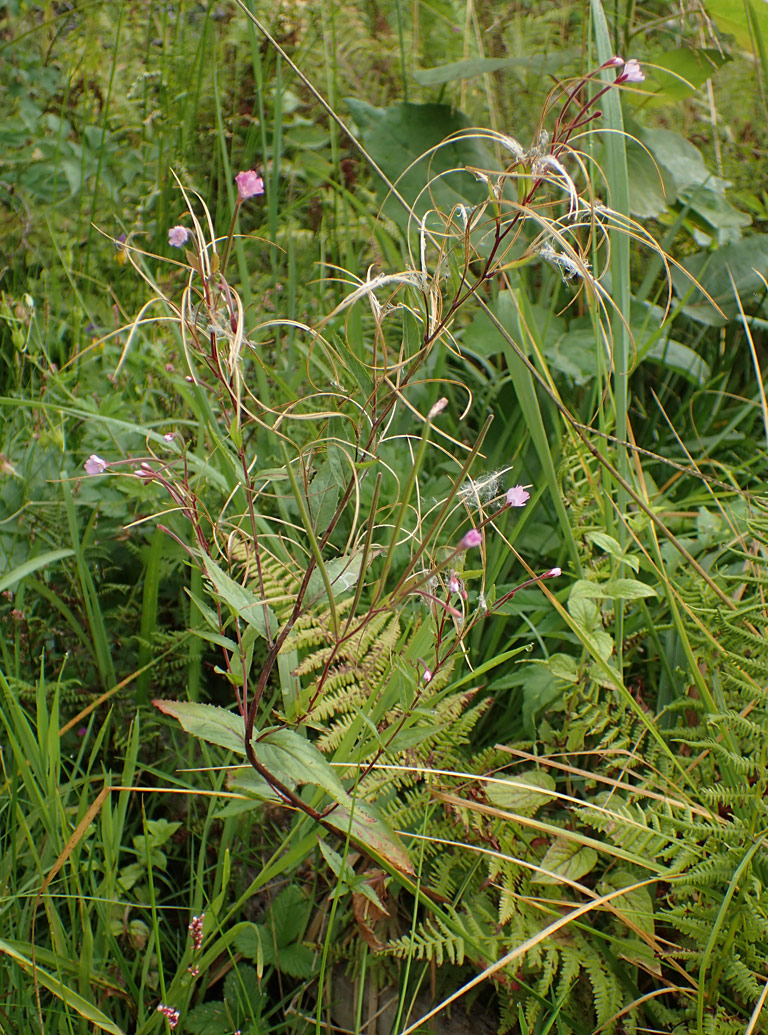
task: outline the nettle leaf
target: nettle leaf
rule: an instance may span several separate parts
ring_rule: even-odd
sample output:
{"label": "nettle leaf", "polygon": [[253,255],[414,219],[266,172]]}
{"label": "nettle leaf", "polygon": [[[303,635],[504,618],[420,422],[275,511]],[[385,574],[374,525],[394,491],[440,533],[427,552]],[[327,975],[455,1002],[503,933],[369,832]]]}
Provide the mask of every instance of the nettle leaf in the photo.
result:
{"label": "nettle leaf", "polygon": [[517,773],[513,776],[496,779],[486,782],[486,793],[490,802],[498,807],[523,816],[532,816],[548,801],[554,797],[555,781],[550,774],[543,770],[535,769]]}
{"label": "nettle leaf", "polygon": [[536,874],[532,879],[532,883],[543,884],[560,884],[559,876],[571,881],[577,881],[591,871],[597,863],[598,857],[597,852],[592,847],[568,840],[564,838],[557,838],[549,848],[540,864],[542,868],[551,871],[547,874]]}
{"label": "nettle leaf", "polygon": [[241,755],[245,755],[244,736],[244,723],[242,717],[221,707],[189,701],[168,701],[156,699],[152,702],[162,713],[175,718],[186,732],[205,741],[225,748]]}
{"label": "nettle leaf", "polygon": [[278,621],[271,609],[252,592],[225,573],[211,558],[204,556],[203,561],[204,572],[218,597],[228,606],[232,613],[241,619],[263,636],[267,634],[266,622],[269,621],[269,628],[273,634],[277,631]]}

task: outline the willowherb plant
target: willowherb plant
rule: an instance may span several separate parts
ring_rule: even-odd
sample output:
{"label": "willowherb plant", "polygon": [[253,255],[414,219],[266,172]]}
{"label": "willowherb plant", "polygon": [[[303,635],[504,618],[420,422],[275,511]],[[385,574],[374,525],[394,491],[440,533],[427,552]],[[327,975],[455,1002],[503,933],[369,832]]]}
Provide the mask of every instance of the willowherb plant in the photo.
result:
{"label": "willowherb plant", "polygon": [[[168,502],[164,527],[180,542],[205,581],[208,601],[195,600],[202,636],[222,649],[222,673],[232,687],[238,715],[189,702],[155,702],[189,731],[245,755],[261,790],[407,873],[412,866],[395,833],[337,776],[309,737],[320,705],[339,686],[335,663],[350,643],[361,643],[385,616],[399,614],[419,631],[419,654],[410,658],[392,642],[383,666],[370,676],[368,702],[341,742],[342,762],[370,773],[406,728],[417,729],[426,689],[448,678],[471,630],[523,588],[560,575],[559,566],[529,577],[497,599],[481,570],[487,535],[501,535],[512,511],[529,503],[530,491],[523,485],[504,486],[499,475],[472,477],[490,421],[469,446],[440,427],[449,395],[430,403],[436,388],[425,367],[434,348],[453,346],[453,319],[491,281],[516,265],[544,258],[601,298],[600,286],[587,261],[594,235],[612,222],[611,211],[590,199],[587,166],[572,142],[599,118],[598,99],[611,87],[643,80],[638,64],[614,58],[578,81],[550,95],[535,146],[527,151],[512,137],[494,137],[511,158],[503,170],[472,170],[487,186],[488,200],[472,209],[459,204],[450,212],[415,220],[418,254],[403,272],[349,278],[355,286],[338,306],[313,325],[275,317],[246,328],[246,314],[226,271],[241,207],[264,193],[264,182],[254,169],[238,174],[236,206],[227,235],[218,239],[203,197],[182,188],[190,224],[168,228],[169,246],[184,250],[187,283],[178,301],[157,292],[177,330],[187,370],[185,379],[202,424],[196,447],[177,431],[155,436],[145,457],[109,462],[93,454],[84,464],[88,475],[116,472],[162,490]],[[298,340],[305,371],[303,394],[293,399],[263,342],[288,330]],[[323,663],[309,687],[299,685],[299,633],[307,615],[321,615],[325,640]],[[447,471],[437,499],[424,491],[437,460]],[[390,692],[398,702],[392,722],[378,707]],[[614,67],[617,79],[589,93],[599,74]],[[318,787],[316,795],[300,792],[303,784]]]}

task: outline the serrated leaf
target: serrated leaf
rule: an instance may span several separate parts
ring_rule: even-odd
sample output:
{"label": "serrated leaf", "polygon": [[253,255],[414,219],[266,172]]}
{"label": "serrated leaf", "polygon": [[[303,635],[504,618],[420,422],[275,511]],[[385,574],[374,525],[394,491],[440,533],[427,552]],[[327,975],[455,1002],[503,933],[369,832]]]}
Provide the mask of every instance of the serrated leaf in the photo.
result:
{"label": "serrated leaf", "polygon": [[221,1035],[225,1032],[228,1019],[224,1004],[220,1002],[215,1002],[200,1004],[187,1013],[185,1020],[185,1030],[192,1035]]}
{"label": "serrated leaf", "polygon": [[597,852],[588,845],[584,845],[562,838],[557,838],[549,848],[540,864],[543,869],[548,870],[548,874],[535,874],[532,879],[533,883],[550,885],[562,883],[557,879],[561,877],[571,881],[578,881],[592,870],[598,859]]}
{"label": "serrated leaf", "polygon": [[278,626],[277,618],[269,607],[248,589],[230,577],[209,556],[203,556],[203,565],[205,574],[219,598],[227,605],[232,612],[263,636],[267,635],[267,620],[272,634],[276,633]]}
{"label": "serrated leaf", "polygon": [[548,801],[554,797],[555,781],[547,771],[534,769],[486,782],[486,794],[490,802],[500,808],[524,816],[532,816]]}
{"label": "serrated leaf", "polygon": [[552,655],[547,659],[546,666],[555,678],[571,683],[577,682],[578,677],[578,664],[575,658],[570,655],[562,653],[557,653]]}
{"label": "serrated leaf", "polygon": [[244,736],[244,723],[241,717],[221,707],[189,701],[169,701],[156,699],[151,703],[163,713],[175,718],[186,732],[208,742],[228,749],[241,755],[245,755]]}

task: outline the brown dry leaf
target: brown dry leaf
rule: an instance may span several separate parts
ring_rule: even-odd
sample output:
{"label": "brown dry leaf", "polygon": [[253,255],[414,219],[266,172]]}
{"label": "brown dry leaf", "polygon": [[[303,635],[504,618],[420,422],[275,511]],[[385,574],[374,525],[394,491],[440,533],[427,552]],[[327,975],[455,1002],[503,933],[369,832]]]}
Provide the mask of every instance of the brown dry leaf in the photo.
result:
{"label": "brown dry leaf", "polygon": [[389,915],[384,905],[386,898],[386,873],[379,869],[372,869],[365,872],[367,885],[373,890],[381,903],[379,907],[365,895],[358,892],[353,893],[352,900],[354,916],[361,935],[371,949],[375,951],[381,949],[384,943],[377,936],[374,929],[375,925],[384,917]]}

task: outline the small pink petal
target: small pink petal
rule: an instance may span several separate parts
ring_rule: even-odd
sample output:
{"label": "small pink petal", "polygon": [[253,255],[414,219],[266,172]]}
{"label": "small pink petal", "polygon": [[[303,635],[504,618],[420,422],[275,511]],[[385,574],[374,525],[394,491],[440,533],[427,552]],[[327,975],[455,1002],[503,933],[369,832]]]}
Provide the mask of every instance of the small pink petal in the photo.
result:
{"label": "small pink petal", "polygon": [[463,537],[459,545],[459,550],[464,550],[479,546],[482,542],[482,534],[479,530],[472,528]]}
{"label": "small pink petal", "polygon": [[190,234],[189,230],[186,227],[179,225],[169,228],[168,235],[169,244],[173,247],[179,248],[184,246],[188,241]]}
{"label": "small pink petal", "polygon": [[624,64],[623,71],[617,76],[616,83],[639,83],[644,81],[646,77],[641,68],[639,62],[635,59],[630,59]]}
{"label": "small pink petal", "polygon": [[506,501],[508,506],[518,508],[524,506],[530,498],[530,494],[521,484],[508,489],[506,496]]}
{"label": "small pink petal", "polygon": [[241,171],[235,178],[238,191],[238,197],[241,202],[246,200],[252,197],[264,194],[264,183],[262,177],[257,174],[255,170]]}
{"label": "small pink petal", "polygon": [[432,406],[428,414],[428,419],[432,419],[444,410],[448,403],[448,399],[446,397],[442,397]]}
{"label": "small pink petal", "polygon": [[99,475],[105,472],[109,465],[107,462],[95,454],[91,454],[84,464],[84,468],[87,474],[92,475]]}

